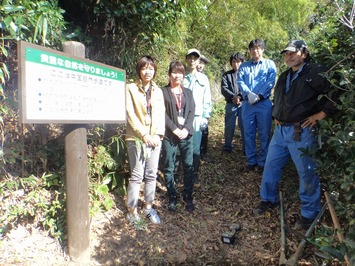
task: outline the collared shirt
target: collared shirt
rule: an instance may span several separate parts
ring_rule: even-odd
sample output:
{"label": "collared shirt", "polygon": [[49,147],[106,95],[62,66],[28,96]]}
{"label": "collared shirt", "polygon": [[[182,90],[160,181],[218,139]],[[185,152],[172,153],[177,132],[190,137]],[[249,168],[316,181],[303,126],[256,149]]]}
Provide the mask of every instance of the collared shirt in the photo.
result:
{"label": "collared shirt", "polygon": [[292,77],[292,80],[291,77],[292,70],[289,71],[287,76],[286,83],[286,92],[288,92],[293,81],[297,78],[299,74],[302,70],[305,64],[305,62]]}
{"label": "collared shirt", "polygon": [[205,118],[209,118],[211,116],[212,104],[210,86],[209,81],[206,75],[202,73],[195,71],[195,73],[187,73],[184,79],[183,84],[184,87],[190,89],[193,93],[195,104],[195,116],[201,116]]}
{"label": "collared shirt", "polygon": [[275,84],[277,71],[275,63],[271,60],[263,58],[256,62],[250,60],[246,62],[242,63],[237,74],[238,80],[238,85],[244,99],[250,92],[257,94],[261,94],[265,98],[269,97],[271,93],[271,90]]}

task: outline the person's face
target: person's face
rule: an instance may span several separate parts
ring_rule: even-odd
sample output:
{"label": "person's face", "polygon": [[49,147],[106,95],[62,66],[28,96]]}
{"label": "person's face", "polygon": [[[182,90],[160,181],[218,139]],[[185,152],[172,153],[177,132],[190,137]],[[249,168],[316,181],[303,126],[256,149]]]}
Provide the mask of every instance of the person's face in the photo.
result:
{"label": "person's face", "polygon": [[154,67],[151,65],[146,64],[142,69],[141,67],[140,73],[140,77],[142,81],[143,84],[146,84],[153,80],[153,79],[155,72]]}
{"label": "person's face", "polygon": [[253,61],[257,62],[258,61],[262,58],[264,50],[264,48],[257,46],[252,46],[254,47],[250,48],[249,52],[251,56]]}
{"label": "person's face", "polygon": [[197,71],[202,72],[203,72],[204,69],[206,64],[204,64],[206,63],[200,60],[199,61],[199,62],[197,66]]}
{"label": "person's face", "polygon": [[183,73],[179,72],[176,70],[172,70],[171,75],[170,73],[169,79],[171,87],[175,87],[182,83],[184,77]]}
{"label": "person's face", "polygon": [[238,59],[234,59],[233,57],[231,64],[231,65],[235,72],[236,72],[238,71],[240,66],[242,63],[242,61]]}
{"label": "person's face", "polygon": [[187,64],[188,68],[192,70],[196,69],[199,62],[199,57],[195,56],[197,55],[191,54],[187,56],[186,59]]}
{"label": "person's face", "polygon": [[299,69],[304,62],[305,58],[306,58],[306,54],[301,52],[301,51],[292,52],[290,51],[286,51],[284,54],[284,58],[285,62],[288,66],[292,68],[293,71],[295,71]]}

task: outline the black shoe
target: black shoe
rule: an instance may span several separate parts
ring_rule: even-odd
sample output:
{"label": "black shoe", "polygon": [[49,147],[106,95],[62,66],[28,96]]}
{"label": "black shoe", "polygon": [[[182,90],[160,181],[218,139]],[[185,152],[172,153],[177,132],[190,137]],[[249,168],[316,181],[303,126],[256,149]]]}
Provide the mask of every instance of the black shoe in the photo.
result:
{"label": "black shoe", "polygon": [[186,208],[185,206],[186,211],[191,212],[193,212],[195,210],[195,206],[194,206],[192,197],[184,197],[184,200],[186,204]]}
{"label": "black shoe", "polygon": [[199,178],[197,174],[195,174],[194,179],[194,186],[197,188],[199,188],[201,185]]}
{"label": "black shoe", "polygon": [[262,166],[258,166],[257,165],[256,170],[258,173],[263,173],[264,169],[264,167]]}
{"label": "black shoe", "polygon": [[250,171],[254,171],[256,169],[257,165],[256,164],[254,165],[247,165],[247,170]]}
{"label": "black shoe", "polygon": [[295,223],[295,225],[294,229],[299,230],[308,230],[312,223],[313,223],[314,219],[309,219],[305,217],[301,216],[301,219]]}
{"label": "black shoe", "polygon": [[232,153],[232,149],[224,148],[223,147],[222,153],[231,154]]}
{"label": "black shoe", "polygon": [[263,214],[264,212],[269,211],[273,209],[277,206],[278,206],[278,203],[274,203],[269,201],[261,201],[260,205],[255,209],[253,211],[254,215],[255,215],[259,216]]}
{"label": "black shoe", "polygon": [[169,197],[168,210],[173,212],[176,211],[177,207],[177,200],[176,196],[171,196],[173,197]]}

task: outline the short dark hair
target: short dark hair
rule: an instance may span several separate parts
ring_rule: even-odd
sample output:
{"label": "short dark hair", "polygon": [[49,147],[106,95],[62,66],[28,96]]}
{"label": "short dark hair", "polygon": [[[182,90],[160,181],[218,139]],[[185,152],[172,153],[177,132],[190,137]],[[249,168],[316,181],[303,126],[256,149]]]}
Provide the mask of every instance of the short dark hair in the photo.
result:
{"label": "short dark hair", "polygon": [[185,77],[185,72],[186,68],[184,64],[182,62],[178,61],[173,61],[172,63],[171,61],[168,72],[169,77],[171,73],[175,70],[180,73],[182,73]]}
{"label": "short dark hair", "polygon": [[154,78],[156,75],[157,70],[157,66],[154,61],[154,60],[151,56],[147,55],[141,57],[138,61],[136,65],[136,72],[139,78],[141,78],[140,75],[140,73],[141,69],[147,65],[149,65],[153,66],[154,70]]}
{"label": "short dark hair", "polygon": [[232,63],[233,59],[237,60],[241,60],[239,61],[244,62],[245,58],[242,53],[238,52],[231,54],[229,61],[230,61],[230,65],[232,65]]}
{"label": "short dark hair", "polygon": [[254,47],[260,47],[264,49],[265,49],[265,44],[263,40],[259,38],[257,38],[253,40],[249,43],[249,47],[248,45],[249,50]]}

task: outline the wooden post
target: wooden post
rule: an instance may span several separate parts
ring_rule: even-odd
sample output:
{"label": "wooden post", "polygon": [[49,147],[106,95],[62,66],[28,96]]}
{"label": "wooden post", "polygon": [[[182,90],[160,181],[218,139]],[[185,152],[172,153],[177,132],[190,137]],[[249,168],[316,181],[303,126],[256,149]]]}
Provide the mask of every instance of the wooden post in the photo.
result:
{"label": "wooden post", "polygon": [[[72,124],[70,125],[66,125],[65,132],[65,157],[66,179],[67,216],[68,238],[68,246],[69,256],[75,261],[79,262],[84,265],[90,261],[90,227],[89,206],[88,183],[87,147],[87,134],[85,125]],[[76,56],[85,58],[85,47],[83,44],[76,42],[67,42],[63,44],[63,52]]]}

